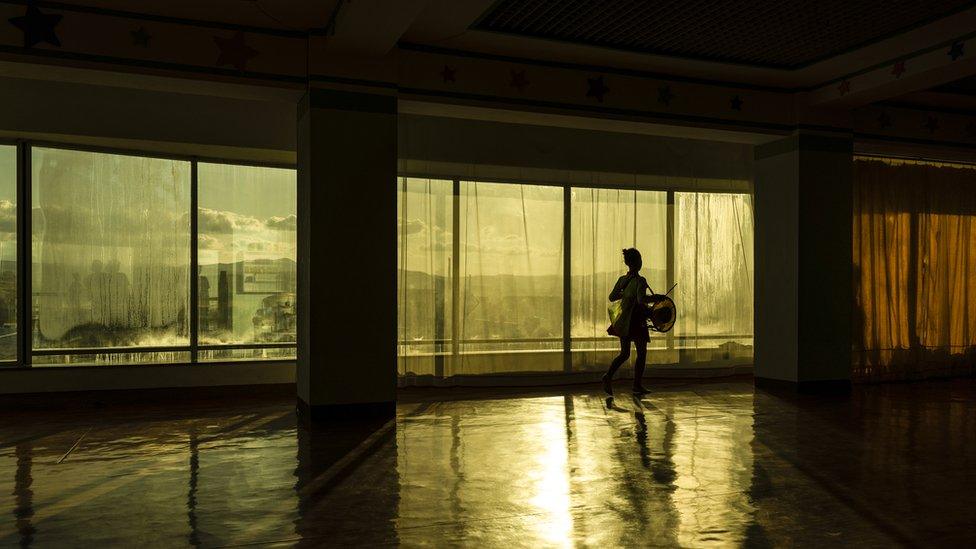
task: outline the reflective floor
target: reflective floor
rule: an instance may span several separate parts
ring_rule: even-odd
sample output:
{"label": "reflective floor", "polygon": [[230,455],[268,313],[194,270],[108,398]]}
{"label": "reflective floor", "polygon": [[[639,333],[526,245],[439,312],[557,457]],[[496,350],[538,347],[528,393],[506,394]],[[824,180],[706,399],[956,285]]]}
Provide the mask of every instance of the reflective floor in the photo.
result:
{"label": "reflective floor", "polygon": [[449,390],[404,392],[396,421],[298,428],[290,399],[273,397],[220,403],[110,407],[89,411],[4,413],[0,422],[0,517],[0,546],[72,547],[289,546],[461,546],[491,547],[624,546],[955,546],[972,544],[976,530],[976,382],[958,381],[859,387],[846,397],[782,397],[754,390],[749,381],[659,385],[640,400],[623,393],[610,402],[594,386],[517,395],[508,390]]}

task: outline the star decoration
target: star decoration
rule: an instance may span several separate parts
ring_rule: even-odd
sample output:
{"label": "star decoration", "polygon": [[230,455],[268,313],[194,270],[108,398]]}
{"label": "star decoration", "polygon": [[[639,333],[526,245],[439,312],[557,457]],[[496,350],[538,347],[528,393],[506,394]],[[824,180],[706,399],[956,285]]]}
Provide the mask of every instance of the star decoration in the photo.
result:
{"label": "star decoration", "polygon": [[593,97],[602,103],[605,95],[610,92],[610,88],[606,86],[603,76],[593,78],[588,78],[588,89],[586,97]]}
{"label": "star decoration", "polygon": [[246,44],[244,40],[244,33],[239,31],[231,38],[225,38],[213,36],[214,41],[220,50],[218,58],[215,64],[218,66],[231,65],[239,71],[244,71],[248,61],[260,53]]}
{"label": "star decoration", "polygon": [[456,68],[445,65],[442,70],[440,74],[444,83],[452,82],[452,83],[456,81]]}
{"label": "star decoration", "polygon": [[739,95],[735,95],[730,101],[730,107],[732,110],[741,111],[742,109],[743,101]]}
{"label": "star decoration", "polygon": [[149,48],[149,43],[152,37],[143,26],[138,29],[130,32],[132,40],[132,44],[135,46],[140,46],[144,48]]}
{"label": "star decoration", "polygon": [[905,62],[906,61],[902,60],[895,63],[891,71],[891,74],[898,78],[906,71]]}
{"label": "star decoration", "polygon": [[34,5],[28,4],[25,15],[7,19],[10,23],[22,31],[24,47],[29,48],[43,42],[59,47],[61,43],[56,34],[55,27],[61,20],[63,16],[59,14],[44,14]]}
{"label": "star decoration", "polygon": [[523,92],[525,88],[529,85],[529,81],[527,79],[525,75],[525,70],[517,71],[512,68],[511,75],[510,86],[516,88],[519,92]]}
{"label": "star decoration", "polygon": [[663,104],[666,106],[670,106],[670,103],[675,97],[669,85],[666,85],[658,89],[658,102]]}
{"label": "star decoration", "polygon": [[969,137],[976,139],[976,121],[970,121],[966,128]]}
{"label": "star decoration", "polygon": [[892,126],[892,120],[887,112],[882,112],[877,119],[879,127],[882,129],[886,129]]}
{"label": "star decoration", "polygon": [[964,48],[964,43],[960,41],[952,44],[950,49],[947,53],[950,57],[952,61],[954,61],[961,57],[965,55]]}
{"label": "star decoration", "polygon": [[936,117],[929,115],[927,121],[922,127],[926,129],[930,132],[928,133],[933,133],[939,128],[938,121]]}
{"label": "star decoration", "polygon": [[850,92],[851,86],[850,81],[845,79],[838,86],[838,90],[839,94],[843,96]]}

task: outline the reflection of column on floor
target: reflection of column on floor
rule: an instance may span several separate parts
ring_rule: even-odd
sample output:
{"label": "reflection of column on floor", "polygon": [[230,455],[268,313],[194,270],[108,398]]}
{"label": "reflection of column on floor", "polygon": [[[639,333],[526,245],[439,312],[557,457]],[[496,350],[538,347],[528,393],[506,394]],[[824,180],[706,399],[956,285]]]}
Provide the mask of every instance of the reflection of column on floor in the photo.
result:
{"label": "reflection of column on floor", "polygon": [[20,536],[20,547],[30,547],[33,541],[36,530],[32,524],[32,518],[34,514],[33,505],[32,475],[33,455],[33,447],[30,441],[16,445],[17,467],[16,471],[14,493],[16,500],[15,514],[17,530]]}
{"label": "reflection of column on floor", "polygon": [[190,434],[189,446],[190,456],[189,464],[190,468],[189,487],[187,501],[187,515],[190,532],[188,541],[191,546],[196,547],[201,546],[198,532],[198,528],[196,512],[197,502],[197,491],[199,472],[199,446],[197,434],[194,429]]}

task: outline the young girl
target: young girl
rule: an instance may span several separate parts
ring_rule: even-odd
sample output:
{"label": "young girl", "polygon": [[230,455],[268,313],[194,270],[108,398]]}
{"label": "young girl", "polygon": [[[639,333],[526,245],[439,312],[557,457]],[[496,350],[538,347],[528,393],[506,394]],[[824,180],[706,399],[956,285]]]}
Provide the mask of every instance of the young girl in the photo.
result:
{"label": "young girl", "polygon": [[634,248],[623,249],[623,259],[629,270],[627,274],[619,278],[609,296],[611,302],[621,300],[621,313],[612,326],[612,332],[620,338],[621,352],[612,362],[607,372],[602,378],[604,390],[612,396],[612,379],[617,370],[630,357],[630,345],[632,341],[637,351],[635,361],[633,391],[636,395],[649,392],[642,385],[641,381],[644,372],[649,334],[646,324],[644,301],[649,289],[646,279],[638,273],[643,265],[640,252]]}

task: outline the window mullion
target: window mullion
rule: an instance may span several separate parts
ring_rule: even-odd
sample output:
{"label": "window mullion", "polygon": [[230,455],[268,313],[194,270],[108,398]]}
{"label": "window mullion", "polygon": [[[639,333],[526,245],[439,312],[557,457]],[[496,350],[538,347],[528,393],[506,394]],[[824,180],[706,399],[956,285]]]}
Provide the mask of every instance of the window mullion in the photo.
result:
{"label": "window mullion", "polygon": [[32,362],[31,355],[33,327],[31,269],[32,264],[31,249],[32,236],[31,229],[31,184],[31,147],[27,142],[21,142],[18,146],[17,169],[17,281],[17,355],[19,366],[30,367]]}
{"label": "window mullion", "polygon": [[190,363],[194,364],[198,362],[199,288],[198,243],[198,162],[194,157],[191,161],[190,199],[190,288],[189,297],[190,305],[188,313],[189,322]]}
{"label": "window mullion", "polygon": [[572,371],[571,310],[572,275],[571,254],[572,248],[571,211],[572,188],[568,185],[563,187],[563,295],[563,343],[564,359],[563,368],[566,373]]}

